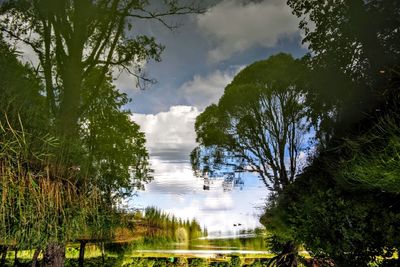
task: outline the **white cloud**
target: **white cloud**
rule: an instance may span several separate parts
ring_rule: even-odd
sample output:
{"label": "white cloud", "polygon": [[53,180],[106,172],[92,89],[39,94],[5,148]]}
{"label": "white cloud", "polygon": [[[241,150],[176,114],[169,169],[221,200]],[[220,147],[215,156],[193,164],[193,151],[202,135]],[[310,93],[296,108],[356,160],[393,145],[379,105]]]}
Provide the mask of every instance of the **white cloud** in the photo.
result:
{"label": "white cloud", "polygon": [[184,99],[190,106],[171,106],[168,111],[155,114],[142,114],[134,113],[132,119],[140,125],[142,130],[146,135],[148,149],[153,156],[159,156],[165,159],[187,159],[191,150],[196,146],[194,126],[195,120],[202,110],[212,103],[217,103],[219,99],[222,95],[226,86],[231,82],[234,77],[243,67],[240,66],[226,71],[222,71],[218,70],[206,76],[195,75],[193,79],[183,84],[178,90]]}
{"label": "white cloud", "polygon": [[209,52],[209,60],[214,63],[225,60],[235,53],[240,52],[255,46],[270,47],[274,47],[282,38],[291,38],[299,35],[298,24],[299,20],[291,13],[291,9],[286,5],[286,1],[280,0],[248,1],[245,5],[242,0],[223,0],[204,14],[197,17],[197,22],[201,30],[216,41],[217,46]]}
{"label": "white cloud", "polygon": [[196,107],[200,110],[204,110],[207,106],[213,103],[217,103],[219,99],[222,95],[226,86],[232,81],[234,77],[244,66],[239,66],[226,71],[217,70],[207,76],[194,75],[193,79],[183,84],[177,91],[182,92],[185,99],[189,104]]}
{"label": "white cloud", "polygon": [[133,120],[141,126],[141,130],[146,134],[147,146],[151,154],[159,156],[163,159],[187,159],[191,150],[196,146],[194,126],[195,119],[200,113],[196,107],[186,106],[173,106],[166,112],[161,112],[154,115],[152,114],[133,114]]}

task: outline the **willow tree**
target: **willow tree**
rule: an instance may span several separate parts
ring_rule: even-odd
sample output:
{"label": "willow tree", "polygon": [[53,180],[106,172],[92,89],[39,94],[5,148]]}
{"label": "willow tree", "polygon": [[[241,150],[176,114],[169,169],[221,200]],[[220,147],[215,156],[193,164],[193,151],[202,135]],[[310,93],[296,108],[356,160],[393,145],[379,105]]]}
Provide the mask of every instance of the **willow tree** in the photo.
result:
{"label": "willow tree", "polygon": [[152,81],[141,73],[143,65],[149,59],[160,60],[160,56],[163,46],[157,43],[154,38],[144,35],[135,34],[135,23],[139,20],[154,20],[159,21],[168,28],[174,28],[164,18],[171,15],[186,14],[201,11],[193,4],[185,7],[175,0],[164,1],[163,4],[157,3],[151,4],[146,0],[29,0],[3,1],[0,11],[1,16],[0,23],[1,32],[9,39],[26,45],[33,50],[39,61],[37,68],[44,81],[49,112],[56,118],[59,130],[64,135],[76,135],[78,119],[85,108],[82,99],[84,94],[82,84],[95,68],[102,70],[97,84],[89,89],[95,92],[99,90],[100,85],[112,68],[123,70],[138,78],[138,84]]}
{"label": "willow tree", "polygon": [[305,86],[303,80],[304,67],[300,60],[296,60],[286,54],[278,54],[265,60],[254,63],[240,72],[226,88],[218,104],[207,107],[205,111],[197,117],[195,127],[200,146],[192,152],[192,162],[196,169],[218,175],[222,172],[231,171],[248,171],[257,173],[269,189],[278,193],[294,180],[301,164],[301,156],[306,148],[305,135],[310,129],[305,102]]}

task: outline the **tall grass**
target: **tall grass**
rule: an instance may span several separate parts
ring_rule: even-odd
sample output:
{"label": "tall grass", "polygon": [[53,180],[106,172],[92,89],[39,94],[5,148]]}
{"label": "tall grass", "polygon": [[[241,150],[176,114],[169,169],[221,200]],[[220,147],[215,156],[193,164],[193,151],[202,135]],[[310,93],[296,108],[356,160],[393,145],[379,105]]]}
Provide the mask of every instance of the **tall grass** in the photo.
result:
{"label": "tall grass", "polygon": [[346,160],[342,160],[339,166],[339,173],[342,179],[348,182],[353,183],[366,188],[370,188],[393,193],[400,193],[400,116],[397,114],[392,114],[382,119],[366,133],[354,139],[347,139],[344,145],[346,153],[351,156]]}
{"label": "tall grass", "polygon": [[87,222],[98,222],[101,199],[99,190],[87,179],[81,177],[73,179],[77,172],[70,166],[64,165],[61,157],[55,158],[55,151],[61,146],[57,139],[48,134],[40,135],[28,133],[21,124],[14,128],[6,118],[0,125],[0,244],[14,244],[20,249],[26,249],[46,246],[50,242],[64,242],[68,240],[73,240],[83,235],[90,235],[92,225]]}

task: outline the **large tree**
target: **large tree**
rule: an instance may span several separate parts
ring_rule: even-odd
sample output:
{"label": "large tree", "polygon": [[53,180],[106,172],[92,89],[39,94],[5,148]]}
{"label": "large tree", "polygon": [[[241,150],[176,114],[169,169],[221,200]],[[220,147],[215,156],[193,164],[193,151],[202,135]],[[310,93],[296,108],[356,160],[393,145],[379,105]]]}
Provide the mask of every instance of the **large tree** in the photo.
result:
{"label": "large tree", "polygon": [[83,101],[83,81],[96,69],[100,69],[98,84],[89,89],[97,92],[112,67],[122,69],[137,77],[138,83],[152,81],[143,76],[141,70],[144,62],[150,59],[159,60],[163,47],[155,42],[155,38],[144,35],[135,34],[135,23],[139,20],[157,20],[172,29],[173,25],[166,23],[165,17],[177,14],[185,14],[200,11],[192,2],[189,6],[184,6],[176,0],[166,1],[162,3],[151,3],[145,0],[44,0],[14,0],[2,2],[0,12],[0,29],[7,38],[29,46],[34,52],[39,60],[37,68],[43,79],[45,86],[49,112],[56,118],[59,131],[65,135],[76,135],[78,130],[77,123],[80,116],[86,107]]}
{"label": "large tree", "polygon": [[[112,85],[110,76],[109,75],[96,92],[89,90],[85,90],[84,101],[88,103],[88,107],[83,113],[81,117],[82,124],[80,136],[82,145],[86,155],[85,162],[81,162],[81,170],[86,172],[94,181],[104,194],[105,200],[108,205],[114,204],[123,197],[128,196],[132,193],[134,189],[139,189],[143,188],[143,183],[150,180],[148,160],[148,153],[145,147],[145,138],[144,133],[140,131],[139,125],[132,121],[132,114],[130,110],[124,109],[124,107],[130,100],[125,93],[121,93]],[[83,88],[90,88],[93,83],[97,83],[99,72],[95,72],[83,83]],[[97,93],[97,97],[92,95]]]}
{"label": "large tree", "polygon": [[[305,80],[306,67],[303,61],[294,59],[290,54],[278,54],[265,60],[253,63],[240,72],[226,88],[218,104],[209,106],[204,112],[197,117],[195,126],[197,135],[197,140],[201,145],[192,152],[192,164],[196,169],[218,175],[228,172],[244,171],[257,173],[261,178],[271,193],[270,201],[274,202],[277,198],[289,185],[293,183],[305,160],[306,151],[315,132],[311,128],[306,100],[307,84]],[[282,247],[281,253],[273,259],[279,266],[297,266],[297,244],[290,239],[280,240]]]}
{"label": "large tree", "polygon": [[[145,140],[137,125],[131,121],[130,112],[121,108],[129,102],[126,95],[118,92],[111,84],[111,75],[115,70],[126,71],[137,78],[138,84],[153,82],[142,73],[142,66],[150,59],[160,60],[160,54],[163,48],[153,37],[138,34],[133,30],[138,20],[156,20],[170,28],[175,27],[164,18],[173,15],[190,13],[200,11],[193,2],[186,6],[175,0],[159,2],[128,0],[33,0],[1,1],[0,8],[0,29],[4,38],[11,44],[15,43],[20,48],[23,44],[33,51],[39,62],[34,68],[45,89],[37,96],[47,104],[42,106],[49,126],[48,131],[60,140],[60,145],[52,149],[54,160],[50,162],[39,162],[37,171],[48,172],[47,176],[56,181],[60,195],[66,193],[71,185],[77,193],[76,201],[88,194],[86,190],[99,192],[98,198],[93,201],[88,197],[88,207],[93,209],[95,214],[78,217],[88,220],[80,222],[83,228],[85,223],[102,227],[108,220],[97,216],[109,217],[121,197],[130,193],[148,178],[148,155],[144,145]],[[62,266],[64,257],[65,242],[76,237],[78,231],[66,236],[63,231],[43,231],[41,247],[46,247],[45,258],[45,266]],[[68,203],[66,208],[73,213],[68,215],[61,209],[49,210],[55,219],[67,215],[69,220],[56,220],[54,226],[63,229],[70,229],[70,226],[76,226],[74,212],[85,211],[78,205],[74,206],[74,202]],[[18,217],[12,217],[17,218],[13,223],[20,231]],[[30,168],[33,161],[28,159],[26,164]],[[94,226],[94,234],[102,232]],[[20,91],[28,91],[23,87]],[[24,79],[20,76],[15,79]]]}
{"label": "large tree", "polygon": [[[313,74],[310,79],[312,91],[307,96],[313,119],[320,124],[318,152],[309,164],[308,169],[301,173],[294,183],[287,188],[275,203],[271,204],[261,220],[272,232],[299,241],[317,256],[327,257],[324,264],[331,265],[335,263],[341,266],[366,266],[386,258],[391,258],[398,245],[397,239],[399,210],[397,204],[399,183],[398,144],[399,80],[400,45],[398,32],[400,28],[400,8],[399,1],[389,0],[348,0],[343,1],[289,0],[288,4],[292,7],[294,13],[303,19],[299,27],[306,31],[304,42],[308,44],[311,51],[308,62]],[[381,266],[394,266],[394,261]],[[328,124],[326,118],[331,119]]]}
{"label": "large tree", "polygon": [[[315,74],[311,78],[315,83],[314,103],[316,120],[323,119],[324,134],[333,134],[332,128],[336,123],[336,132],[345,133],[347,126],[376,112],[384,109],[387,101],[399,101],[395,97],[393,84],[398,82],[400,51],[400,38],[398,33],[400,29],[400,2],[395,0],[338,0],[330,1],[308,0],[288,0],[288,4],[292,9],[294,14],[301,19],[300,28],[304,33],[303,41],[308,47],[311,53],[309,63]],[[330,123],[332,118],[325,115],[334,113],[334,124]]]}
{"label": "large tree", "polygon": [[300,60],[296,60],[286,54],[279,54],[252,64],[240,72],[226,88],[218,104],[209,106],[204,112],[197,117],[195,127],[200,147],[193,151],[192,158],[195,167],[203,171],[214,172],[218,175],[218,170],[227,171],[247,171],[256,172],[272,192],[279,193],[289,184],[293,182],[300,166],[300,157],[306,148],[305,134],[310,130],[305,99],[304,66]]}

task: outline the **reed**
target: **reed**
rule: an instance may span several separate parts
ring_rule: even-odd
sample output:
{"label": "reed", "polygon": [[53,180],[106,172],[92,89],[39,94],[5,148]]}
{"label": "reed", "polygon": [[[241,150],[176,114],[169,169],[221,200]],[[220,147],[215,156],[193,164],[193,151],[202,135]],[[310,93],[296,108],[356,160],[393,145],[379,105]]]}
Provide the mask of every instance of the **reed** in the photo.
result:
{"label": "reed", "polygon": [[80,237],[93,235],[101,224],[103,213],[100,209],[101,205],[101,191],[85,177],[73,178],[75,170],[69,166],[64,164],[62,155],[55,155],[55,151],[59,151],[60,145],[59,140],[47,134],[41,136],[28,133],[24,128],[21,121],[19,127],[13,127],[5,115],[5,120],[0,123],[0,234],[1,238],[0,244],[7,245],[15,245],[19,249],[44,248],[49,242],[58,242],[63,243]]}

